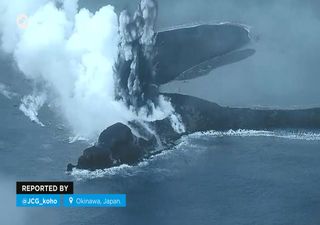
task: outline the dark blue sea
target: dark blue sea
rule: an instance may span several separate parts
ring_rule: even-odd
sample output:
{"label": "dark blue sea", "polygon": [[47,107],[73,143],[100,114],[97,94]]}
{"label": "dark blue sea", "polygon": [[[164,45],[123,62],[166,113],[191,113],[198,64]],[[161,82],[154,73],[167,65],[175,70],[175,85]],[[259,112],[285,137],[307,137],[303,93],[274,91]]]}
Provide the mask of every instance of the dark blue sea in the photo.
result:
{"label": "dark blue sea", "polygon": [[[196,133],[181,138],[172,149],[167,150],[134,166],[123,165],[115,168],[92,172],[77,170],[68,175],[65,170],[68,163],[75,163],[83,150],[91,144],[85,141],[71,141],[71,135],[61,119],[45,104],[39,112],[39,119],[45,124],[44,128],[30,121],[19,109],[22,96],[30,94],[33,87],[17,70],[16,66],[10,56],[0,54],[0,225],[320,225],[320,130],[287,130],[265,131],[240,130],[236,131]],[[172,90],[201,97],[227,106],[250,105],[274,105],[278,106],[307,105],[320,105],[319,76],[319,20],[320,1],[313,0],[269,1],[204,0],[196,1],[185,0],[175,1],[161,0],[159,6],[159,27],[177,26],[185,23],[210,22],[234,22],[246,24],[252,29],[256,53],[254,57],[242,62],[217,69],[210,75],[191,82],[181,82],[179,89],[173,84]],[[116,193],[127,195],[127,208],[16,208],[16,181],[30,181],[74,181],[75,193],[97,194]],[[79,6],[89,8],[92,12],[109,3],[115,5],[117,13],[125,8],[136,9],[138,1],[120,0],[80,0]],[[14,91],[18,96],[10,94],[9,90]]]}
{"label": "dark blue sea", "polygon": [[[19,111],[12,101],[0,96],[0,116],[1,120],[0,139],[0,225],[23,225],[151,225],[176,225],[180,224],[191,225],[197,224],[202,225],[246,225],[250,224],[267,225],[312,225],[320,224],[320,133],[315,131],[238,131],[198,133],[183,137],[174,148],[164,152],[135,166],[125,166],[93,172],[83,171],[74,171],[71,175],[65,173],[67,163],[75,162],[88,143],[79,141],[69,144],[68,132],[62,127],[57,126],[48,109],[44,108],[42,114],[52,119],[52,123],[42,127],[32,122]],[[15,183],[18,180],[70,180],[75,182],[75,193],[127,193],[127,208],[108,208],[98,209],[76,208],[40,209],[15,207]]]}

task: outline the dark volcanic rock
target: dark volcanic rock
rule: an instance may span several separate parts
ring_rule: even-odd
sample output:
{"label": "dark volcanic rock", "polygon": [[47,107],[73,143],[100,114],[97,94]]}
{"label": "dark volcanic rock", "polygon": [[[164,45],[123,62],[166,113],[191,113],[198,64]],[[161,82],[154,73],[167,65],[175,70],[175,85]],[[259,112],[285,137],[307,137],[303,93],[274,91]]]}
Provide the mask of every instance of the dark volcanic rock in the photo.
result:
{"label": "dark volcanic rock", "polygon": [[109,152],[94,146],[84,150],[83,155],[79,157],[77,166],[75,167],[82,169],[94,170],[99,169],[107,168],[113,165],[112,155]]}
{"label": "dark volcanic rock", "polygon": [[[175,94],[165,94],[170,98],[175,111],[180,114],[186,129],[186,133],[191,133],[200,131],[215,130],[244,129],[284,129],[288,128],[295,129],[320,129],[320,109],[316,108],[312,109],[292,110],[259,110],[243,108],[236,108],[222,107],[214,103],[210,102],[194,97]],[[129,127],[120,123],[117,123],[103,131],[100,136],[97,146],[86,149],[83,154],[79,159],[76,168],[87,169],[92,170],[106,168],[121,164],[134,164],[140,161],[143,157],[154,154],[149,151],[155,147],[155,139],[151,137],[149,141],[134,136]],[[168,118],[163,120],[154,122],[149,124],[156,132],[159,136],[162,142],[169,145],[173,143],[183,135],[175,132],[172,128]],[[138,129],[139,125],[133,122],[129,125]],[[68,171],[72,170],[75,166],[68,164]]]}
{"label": "dark volcanic rock", "polygon": [[[320,129],[320,108],[293,110],[264,110],[245,108],[238,108],[222,107],[217,104],[194,97],[177,94],[166,94],[166,96],[170,98],[175,111],[181,115],[184,124],[188,133],[200,131],[215,130],[244,129]],[[158,122],[158,129],[163,129],[162,124]]]}
{"label": "dark volcanic rock", "polygon": [[85,169],[92,170],[108,168],[116,165],[123,164],[133,164],[138,162],[144,154],[147,149],[153,146],[153,142],[147,141],[132,134],[131,129],[125,125],[121,123],[116,123],[105,130],[100,134],[97,145],[91,147],[84,150],[83,155],[79,157],[77,166],[70,164],[67,166],[67,170],[70,171],[75,167],[81,169]]}
{"label": "dark volcanic rock", "polygon": [[133,142],[134,138],[130,128],[125,125],[121,123],[117,123],[113,125],[104,130],[100,135],[98,139],[98,147],[105,149],[109,149],[113,147],[113,146],[122,145],[127,145]]}
{"label": "dark volcanic rock", "polygon": [[[157,63],[157,69],[156,84],[164,84],[174,79],[187,70],[208,60],[225,55],[242,47],[243,47],[250,42],[249,32],[245,27],[233,24],[218,24],[214,25],[204,24],[198,26],[194,26],[160,32],[157,34],[156,47],[158,53],[155,60]],[[214,67],[228,64],[242,59],[243,55],[237,60],[233,57],[229,58],[229,57],[224,58],[223,61],[217,61]]]}
{"label": "dark volcanic rock", "polygon": [[[128,106],[133,106],[137,110],[143,106],[150,107],[148,101],[158,105],[158,86],[176,79],[182,80],[195,78],[203,75],[215,68],[237,62],[253,55],[256,51],[252,49],[243,49],[250,41],[249,32],[245,27],[232,24],[220,24],[218,25],[202,25],[160,32],[156,35],[155,44],[151,49],[155,56],[151,56],[145,52],[150,46],[140,44],[140,38],[127,42],[134,49],[135,62],[121,57],[115,66],[115,70],[120,78],[116,84],[118,94],[117,99],[123,99]],[[214,103],[193,97],[176,94],[164,94],[170,98],[176,113],[180,115],[187,132],[181,135],[174,131],[168,118],[163,120],[145,124],[138,121],[128,121],[129,126],[146,139],[139,138],[132,133],[129,127],[118,122],[104,130],[99,137],[97,145],[86,149],[80,157],[76,166],[69,164],[67,170],[71,171],[74,167],[91,170],[107,168],[121,164],[135,164],[143,158],[155,154],[149,150],[154,148],[159,140],[167,146],[171,145],[183,135],[194,132],[212,130],[247,129],[271,129],[296,128],[301,129],[320,128],[320,109],[292,110],[260,110],[222,107]],[[140,84],[139,88],[133,87],[136,83]],[[133,90],[138,91],[132,96]]]}

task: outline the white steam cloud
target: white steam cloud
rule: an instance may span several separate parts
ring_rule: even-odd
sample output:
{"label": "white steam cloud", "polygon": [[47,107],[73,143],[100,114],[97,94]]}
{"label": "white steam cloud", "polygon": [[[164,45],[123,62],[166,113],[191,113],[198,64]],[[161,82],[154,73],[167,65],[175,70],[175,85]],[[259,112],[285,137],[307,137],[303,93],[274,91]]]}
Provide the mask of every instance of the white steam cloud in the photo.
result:
{"label": "white steam cloud", "polygon": [[1,83],[0,84],[0,94],[7,98],[7,99],[11,99],[12,97],[16,96],[16,93],[11,92],[8,87]]}
{"label": "white steam cloud", "polygon": [[[19,30],[16,24],[11,24],[15,27],[7,30],[12,34],[3,31],[2,48],[8,52],[13,53],[19,68],[28,78],[37,82],[44,82],[48,90],[52,91],[52,95],[57,107],[75,132],[84,136],[93,136],[115,121],[124,120],[121,116],[121,106],[113,100],[113,63],[117,55],[117,34],[118,28],[116,15],[112,6],[105,6],[94,14],[85,9],[81,9],[77,14],[76,1],[66,1],[62,9],[57,8],[54,2],[48,2],[37,8],[33,14],[29,14],[28,27],[24,30]],[[28,113],[26,107],[23,113],[31,115],[36,113],[32,110]],[[15,33],[15,38],[6,38]]]}
{"label": "white steam cloud", "polygon": [[29,95],[22,98],[22,102],[19,108],[30,120],[40,125],[40,126],[44,126],[44,125],[38,118],[38,113],[39,109],[43,106],[46,100],[46,95],[42,93],[43,94],[33,95]]}
{"label": "white steam cloud", "polygon": [[[42,89],[46,90],[47,101],[55,107],[69,125],[75,136],[82,136],[88,138],[95,138],[102,130],[116,122],[126,122],[138,117],[121,102],[115,100],[115,93],[113,67],[117,57],[119,40],[118,27],[118,18],[112,6],[105,6],[93,14],[86,9],[78,9],[77,0],[54,1],[46,0],[13,0],[0,2],[0,23],[1,45],[2,50],[13,55],[18,67],[28,79],[42,85]],[[42,124],[37,117],[37,112],[44,103],[40,97],[28,96],[23,99],[20,108],[24,113],[37,123]],[[160,112],[156,112],[149,118],[139,115],[142,119],[149,120],[162,119],[170,115],[173,110],[171,105],[164,100]],[[21,14],[28,15],[27,29],[18,28],[16,18]]]}

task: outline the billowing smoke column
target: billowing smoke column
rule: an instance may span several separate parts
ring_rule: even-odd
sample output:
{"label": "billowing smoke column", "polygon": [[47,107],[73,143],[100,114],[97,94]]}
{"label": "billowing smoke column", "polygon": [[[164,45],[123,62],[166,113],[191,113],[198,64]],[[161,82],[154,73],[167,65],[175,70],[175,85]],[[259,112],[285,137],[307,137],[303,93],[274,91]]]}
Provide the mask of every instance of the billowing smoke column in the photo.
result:
{"label": "billowing smoke column", "polygon": [[119,32],[120,36],[119,53],[118,59],[115,68],[116,94],[116,98],[124,101],[128,107],[131,107],[137,111],[143,107],[146,107],[147,114],[152,114],[153,107],[159,105],[158,87],[154,83],[155,77],[156,75],[155,60],[156,49],[154,49],[156,37],[155,28],[155,24],[157,16],[157,5],[155,1],[151,0],[142,0],[138,8],[132,17],[127,10],[121,12],[119,19]]}
{"label": "billowing smoke column", "polygon": [[[22,98],[20,110],[32,120],[41,125],[45,125],[47,121],[40,121],[37,117],[38,111],[42,105],[48,103],[54,111],[62,117],[74,135],[94,139],[107,127],[118,122],[127,123],[131,121],[139,121],[143,123],[162,119],[169,117],[176,130],[182,132],[183,128],[169,101],[158,95],[157,88],[153,83],[155,74],[154,63],[154,49],[155,35],[154,28],[157,12],[157,4],[153,1],[143,0],[132,18],[125,11],[120,15],[120,23],[112,5],[108,5],[93,13],[86,9],[78,9],[77,0],[31,0],[25,1],[13,0],[11,1],[0,1],[0,25],[1,49],[6,53],[12,56],[19,70],[37,87],[42,87],[35,90],[29,90],[32,94]],[[27,15],[22,17],[29,18],[22,28],[17,25],[17,18],[20,14]]]}
{"label": "billowing smoke column", "polygon": [[[119,32],[120,38],[118,58],[114,68],[115,72],[115,96],[117,100],[124,102],[127,107],[136,114],[138,118],[136,121],[144,126],[148,126],[143,121],[151,121],[148,117],[155,118],[163,118],[168,117],[174,130],[179,133],[185,132],[180,115],[176,114],[169,100],[159,94],[158,90],[158,86],[155,82],[156,76],[160,76],[157,72],[156,68],[157,62],[155,61],[157,53],[156,44],[156,36],[155,27],[156,23],[158,6],[156,1],[152,0],[142,0],[132,17],[127,10],[121,12],[119,19]],[[152,129],[147,128],[152,134]]]}
{"label": "billowing smoke column", "polygon": [[[30,90],[33,94],[28,97],[22,98],[20,109],[32,120],[40,124],[46,124],[46,121],[38,121],[36,112],[42,104],[35,104],[41,96],[46,95],[48,104],[59,114],[75,136],[81,136],[87,138],[95,138],[102,130],[111,125],[116,121],[125,121],[131,118],[128,111],[118,102],[114,100],[113,67],[118,51],[118,18],[112,6],[105,6],[93,14],[86,9],[78,9],[77,0],[70,0],[62,2],[43,0],[0,2],[0,11],[4,11],[0,17],[3,26],[0,28],[2,49],[12,55],[19,70],[37,87],[42,86],[36,91]],[[27,25],[24,30],[16,24],[16,17],[20,14],[28,15]]]}

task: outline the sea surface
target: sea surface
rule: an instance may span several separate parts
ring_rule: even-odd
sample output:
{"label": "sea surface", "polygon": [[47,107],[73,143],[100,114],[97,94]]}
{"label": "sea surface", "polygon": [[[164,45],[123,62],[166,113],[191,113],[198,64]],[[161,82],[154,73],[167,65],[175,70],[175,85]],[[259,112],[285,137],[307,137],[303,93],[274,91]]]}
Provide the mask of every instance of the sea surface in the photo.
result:
{"label": "sea surface", "polygon": [[[76,169],[72,174],[65,173],[66,165],[70,162],[75,163],[83,150],[91,144],[85,141],[74,141],[61,119],[46,106],[39,111],[39,119],[45,124],[44,128],[30,121],[19,109],[22,97],[29,94],[33,88],[16,70],[12,59],[0,53],[0,225],[320,225],[320,130],[237,131],[196,133],[182,138],[177,142],[175,147],[162,153],[135,166],[122,165],[116,168],[91,172]],[[186,23],[191,24],[198,22],[223,22],[228,21],[246,24],[252,28],[256,54],[248,60],[217,69],[209,76],[179,84],[169,85],[168,90],[196,96],[228,106],[277,105],[287,107],[293,105],[319,106],[319,65],[318,61],[319,45],[319,1],[257,1],[247,0],[241,1],[203,0],[195,1],[185,0],[177,1],[161,0],[159,6],[159,28],[175,27]],[[15,203],[15,182],[24,180],[75,181],[75,193],[127,193],[127,207],[119,209],[107,208],[59,208],[55,209],[43,208],[16,208]],[[135,10],[138,0],[81,0],[79,5],[94,12],[107,3],[114,5],[117,12],[127,8]]]}
{"label": "sea surface", "polygon": [[[246,225],[251,224],[264,225],[315,225],[320,223],[320,131],[249,131],[243,130],[235,131],[198,133],[183,137],[177,143],[175,147],[162,153],[135,166],[121,166],[116,168],[91,172],[76,169],[71,175],[65,172],[67,163],[76,161],[78,157],[89,144],[83,140],[70,143],[69,134],[63,126],[58,126],[48,108],[44,108],[40,115],[51,119],[44,128],[32,122],[20,112],[12,101],[0,95],[0,225],[23,225],[164,225],[214,225]],[[127,193],[127,208],[114,208],[59,208],[55,209],[43,208],[15,208],[15,183],[18,180],[70,180],[75,182],[75,193]]]}

